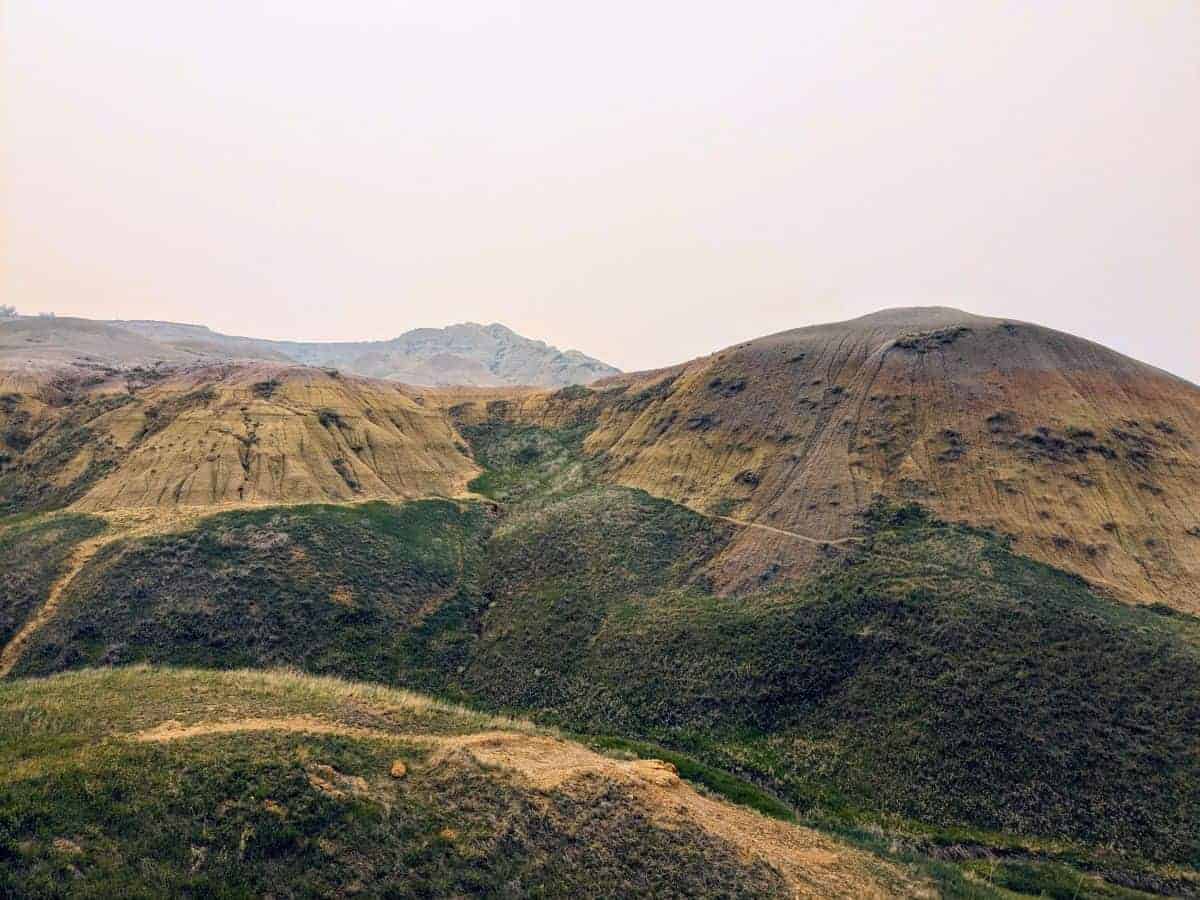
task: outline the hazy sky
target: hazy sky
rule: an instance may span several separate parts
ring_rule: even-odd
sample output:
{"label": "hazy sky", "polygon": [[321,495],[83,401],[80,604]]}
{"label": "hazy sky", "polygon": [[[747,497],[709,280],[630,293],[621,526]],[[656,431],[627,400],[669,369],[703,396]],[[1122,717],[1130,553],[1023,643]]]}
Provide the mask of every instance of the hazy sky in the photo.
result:
{"label": "hazy sky", "polygon": [[632,370],[676,362],[752,336],[897,305],[945,304],[1063,327],[1200,382],[1200,3],[1195,0],[877,0],[873,2],[492,2],[4,0],[4,207],[2,299],[28,312],[200,322],[226,332],[276,338],[383,339],[413,327],[491,320]]}

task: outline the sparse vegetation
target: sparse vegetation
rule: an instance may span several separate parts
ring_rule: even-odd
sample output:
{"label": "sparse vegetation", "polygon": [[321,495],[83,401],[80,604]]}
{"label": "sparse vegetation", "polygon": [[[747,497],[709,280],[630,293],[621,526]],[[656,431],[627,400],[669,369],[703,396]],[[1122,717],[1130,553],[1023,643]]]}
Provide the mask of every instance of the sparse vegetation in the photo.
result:
{"label": "sparse vegetation", "polygon": [[320,409],[317,413],[318,420],[322,427],[335,430],[342,426],[342,416],[338,411],[330,409]]}
{"label": "sparse vegetation", "polygon": [[591,426],[585,424],[571,428],[551,430],[525,426],[514,426],[501,421],[492,421],[481,425],[460,427],[460,432],[471,444],[477,461],[486,471],[468,485],[470,491],[514,505],[555,494],[561,495],[579,490],[592,482],[591,471],[594,464],[584,458],[580,448]]}
{"label": "sparse vegetation", "polygon": [[964,833],[987,849],[1012,841],[1066,840],[1088,870],[1143,873],[1141,859],[1186,861],[1198,852],[1191,823],[1200,815],[1197,764],[1200,626],[1190,617],[1169,617],[1099,598],[1080,579],[1016,556],[994,535],[936,522],[918,509],[881,506],[871,514],[859,550],[810,581],[728,599],[710,594],[704,569],[729,540],[727,527],[676,505],[627,489],[590,486],[587,464],[575,456],[582,436],[491,425],[465,434],[489,469],[485,486],[508,503],[494,522],[482,506],[434,502],[256,511],[215,516],[194,533],[119,548],[91,563],[60,613],[21,661],[27,674],[99,662],[146,660],[222,666],[284,664],[430,689],[497,709],[520,709],[575,730],[659,742],[709,768],[740,773],[797,809],[803,820],[852,831],[883,827],[920,842],[960,843]]}
{"label": "sparse vegetation", "polygon": [[263,399],[271,399],[282,384],[277,378],[269,378],[253,384],[252,389],[255,395]]}
{"label": "sparse vegetation", "polygon": [[900,336],[894,343],[897,348],[922,354],[949,346],[963,337],[972,333],[972,329],[964,326],[956,326]]}
{"label": "sparse vegetation", "polygon": [[[21,453],[16,462],[0,473],[0,515],[61,508],[76,500],[115,466],[116,451],[110,440],[100,437],[90,425],[94,420],[133,401],[130,396],[122,394],[79,398],[53,427],[29,431],[27,419],[18,414],[11,420],[10,431],[5,437],[10,446],[19,445]],[[83,459],[83,465],[71,470],[70,463]]]}
{"label": "sparse vegetation", "polygon": [[[149,662],[221,670],[282,665],[423,690],[494,713],[522,713],[618,755],[665,758],[693,783],[782,820],[812,826],[932,875],[946,896],[1121,897],[1200,894],[1200,623],[1189,578],[1200,528],[1182,501],[1195,463],[1191,413],[1164,402],[1105,419],[1107,405],[1027,403],[1001,383],[981,329],[906,327],[880,344],[782,335],[651,377],[505,400],[486,390],[441,416],[446,395],[433,390],[396,408],[329,395],[293,429],[304,446],[320,445],[318,496],[352,497],[383,472],[403,472],[394,496],[412,495],[411,475],[457,464],[433,495],[457,494],[477,461],[470,500],[294,506],[223,512],[176,533],[122,540],[91,557],[19,656],[18,676]],[[251,889],[314,894],[392,891],[378,856],[416,893],[582,893],[581,871],[635,893],[663,893],[670,885],[610,860],[569,867],[574,839],[646,866],[668,851],[722,868],[723,850],[660,834],[602,787],[551,803],[470,767],[378,793],[376,806],[324,806],[303,774],[312,758],[356,778],[384,763],[368,739],[257,734],[228,753],[203,740],[177,751],[127,746],[82,720],[39,722],[33,681],[6,695],[18,736],[0,738],[15,801],[0,790],[0,855],[0,892],[66,893],[69,877],[85,892],[217,894],[247,862],[256,867]],[[188,379],[177,393],[157,388],[140,433],[140,412],[96,420],[134,397],[88,393],[113,373],[93,372],[52,385],[50,407],[28,395],[0,395],[0,511],[39,510],[79,497],[131,447],[155,476],[144,496],[185,486],[139,443],[204,405],[232,413],[225,425],[160,436],[153,447],[212,461],[193,497],[260,498],[299,469],[269,416],[253,417],[244,380],[218,395]],[[5,573],[0,636],[14,633],[98,519],[37,516],[0,520],[0,558],[23,561]],[[772,872],[741,869],[697,883],[681,857],[672,876],[692,890],[775,890]],[[1069,574],[1017,554],[1018,547],[1089,573],[1115,590],[1153,582],[1154,605],[1124,605]],[[156,677],[120,682],[127,670],[72,675],[60,684],[135,684],[158,713],[187,701],[155,706]],[[287,702],[237,682],[257,708],[307,708],[312,689],[291,689]],[[377,466],[378,432],[392,425],[405,452]],[[961,370],[976,378],[970,403],[943,397]],[[152,797],[137,796],[122,767],[150,767]],[[895,499],[913,500],[996,531],[953,525]],[[253,398],[276,399],[284,386],[274,377],[249,386]],[[141,815],[165,822],[162,840],[132,824]],[[346,721],[376,721],[366,704],[350,703]],[[455,832],[448,850],[426,839],[434,827]],[[1038,366],[1066,351],[1053,341],[1039,346]],[[139,853],[155,860],[151,875],[126,861]],[[359,383],[318,378],[322,392]],[[483,876],[464,874],[463,847]]]}
{"label": "sparse vegetation", "polygon": [[568,385],[558,390],[554,396],[556,400],[573,401],[578,401],[589,397],[595,394],[593,390],[583,385]]}

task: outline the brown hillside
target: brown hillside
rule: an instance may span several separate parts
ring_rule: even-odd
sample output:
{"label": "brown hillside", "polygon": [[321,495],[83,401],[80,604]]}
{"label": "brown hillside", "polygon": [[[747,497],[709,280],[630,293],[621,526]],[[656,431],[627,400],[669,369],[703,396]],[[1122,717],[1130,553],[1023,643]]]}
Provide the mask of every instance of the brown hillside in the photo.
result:
{"label": "brown hillside", "polygon": [[1090,342],[1031,324],[982,317],[944,308],[893,309],[848,322],[793,330],[737,346],[668,370],[614,378],[598,384],[595,391],[510,395],[458,391],[439,400],[468,421],[495,416],[553,426],[592,416],[599,423],[584,446],[604,459],[605,478],[760,527],[746,528],[714,567],[719,583],[730,589],[802,572],[825,547],[787,533],[833,542],[852,535],[857,515],[876,495],[918,501],[948,520],[983,526],[1014,536],[1017,551],[1078,573],[1127,600],[1162,603],[1200,613],[1200,388]]}
{"label": "brown hillside", "polygon": [[134,508],[335,501],[459,494],[477,470],[459,448],[458,437],[442,413],[425,409],[398,385],[340,375],[312,368],[261,363],[87,377],[49,373],[33,391],[27,382],[14,382],[27,390],[10,391],[0,414],[0,429],[6,434],[8,463],[0,469],[0,498],[19,508],[73,504],[88,511]]}

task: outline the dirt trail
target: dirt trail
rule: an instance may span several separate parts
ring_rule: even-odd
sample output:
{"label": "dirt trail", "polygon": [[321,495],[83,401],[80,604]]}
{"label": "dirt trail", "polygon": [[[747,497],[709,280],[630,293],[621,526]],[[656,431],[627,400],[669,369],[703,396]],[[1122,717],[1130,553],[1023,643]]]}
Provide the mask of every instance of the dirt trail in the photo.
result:
{"label": "dirt trail", "polygon": [[163,510],[124,510],[115,512],[95,514],[107,521],[108,527],[100,534],[77,545],[67,559],[62,572],[51,586],[43,603],[29,618],[0,652],[0,678],[7,677],[18,662],[31,637],[54,616],[66,589],[89,561],[104,547],[121,539],[171,531],[184,527],[207,513],[203,509],[183,510],[178,508]]}
{"label": "dirt trail", "polygon": [[413,736],[380,730],[353,726],[321,720],[311,717],[300,716],[283,718],[248,718],[219,722],[204,722],[186,725],[175,720],[167,720],[154,727],[131,735],[134,741],[146,743],[162,743],[202,736],[268,731],[277,731],[373,738],[409,738]]}
{"label": "dirt trail", "polygon": [[130,736],[136,741],[160,743],[200,736],[263,731],[281,731],[417,741],[437,749],[427,764],[436,766],[463,752],[481,764],[515,772],[538,791],[568,791],[579,778],[598,777],[621,783],[659,825],[669,828],[694,826],[731,844],[748,858],[759,858],[781,873],[794,897],[883,898],[897,896],[934,896],[896,867],[809,829],[770,819],[748,809],[703,795],[678,777],[673,766],[658,760],[618,760],[604,756],[579,744],[553,737],[500,730],[451,736],[393,732],[345,725],[307,717],[285,718],[252,718],[185,725],[172,720]]}
{"label": "dirt trail", "polygon": [[[56,612],[64,592],[85,565],[104,547],[119,540],[171,533],[190,528],[203,518],[237,510],[305,505],[308,501],[281,502],[247,501],[198,506],[152,507],[90,512],[86,514],[105,519],[108,527],[100,534],[79,544],[68,558],[62,572],[52,585],[42,606],[36,610],[0,652],[0,678],[7,677],[14,668],[30,639]],[[369,497],[340,505],[353,506],[373,502]],[[438,496],[426,499],[446,499]]]}
{"label": "dirt trail", "polygon": [[653,819],[667,828],[692,825],[730,843],[748,857],[758,857],[782,873],[794,897],[842,897],[875,898],[922,895],[921,888],[897,870],[860,851],[840,843],[813,830],[771,819],[754,811],[701,794],[678,777],[673,766],[658,760],[618,760],[600,755],[579,744],[551,737],[505,732],[489,732],[438,740],[444,750],[465,750],[482,763],[516,771],[539,790],[569,790],[570,782],[582,777],[597,776],[622,783],[643,803]]}
{"label": "dirt trail", "polygon": [[113,538],[106,533],[80,543],[68,558],[63,572],[52,585],[42,606],[37,609],[3,648],[0,652],[0,679],[8,676],[20,657],[28,641],[37,630],[54,615],[64,590],[88,561]]}
{"label": "dirt trail", "polygon": [[[862,538],[853,536],[837,539],[820,539],[767,525],[745,521],[726,516],[714,515],[710,517],[743,527],[756,529],[792,538],[815,545],[832,546],[843,546],[862,542]],[[1095,575],[1091,574],[1082,577],[1094,587],[1107,590],[1113,597],[1128,603],[1142,603],[1146,601],[1130,594],[1120,585]],[[874,548],[871,552],[877,557],[907,566],[913,565],[913,561],[902,556],[889,554]],[[927,562],[922,562],[923,567],[947,575],[955,574],[952,569]]]}
{"label": "dirt trail", "polygon": [[837,539],[821,539],[763,524],[736,519],[728,516],[716,515],[713,518],[728,522],[738,526],[755,529],[793,538],[808,543],[821,546],[841,546],[859,542],[860,538],[851,536]]}

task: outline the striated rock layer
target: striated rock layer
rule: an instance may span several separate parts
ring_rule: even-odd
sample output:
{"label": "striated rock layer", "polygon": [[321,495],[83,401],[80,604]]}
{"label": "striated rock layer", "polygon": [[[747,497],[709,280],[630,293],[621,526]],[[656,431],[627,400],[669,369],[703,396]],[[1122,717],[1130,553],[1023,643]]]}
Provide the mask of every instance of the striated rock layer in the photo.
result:
{"label": "striated rock layer", "polygon": [[45,385],[36,393],[15,393],[8,419],[9,432],[21,429],[22,454],[0,474],[0,488],[35,507],[48,489],[62,489],[41,505],[67,500],[80,510],[97,511],[132,508],[398,499],[459,494],[477,471],[444,414],[424,408],[399,385],[332,374],[320,369],[266,364],[203,366],[149,376],[146,382],[125,375]]}
{"label": "striated rock layer", "polygon": [[713,575],[727,591],[805,572],[816,555],[837,547],[804,540],[835,541],[853,536],[857,516],[877,495],[922,503],[945,519],[981,526],[1013,536],[1016,551],[1075,572],[1126,600],[1161,603],[1200,613],[1200,387],[1085,340],[1033,325],[938,308],[892,309],[851,321],[793,330],[735,346],[678,367],[604,380],[592,390],[511,394],[459,391],[438,397],[464,421],[496,417],[543,425],[596,421],[585,447],[602,459],[605,478],[750,524],[714,566]]}

